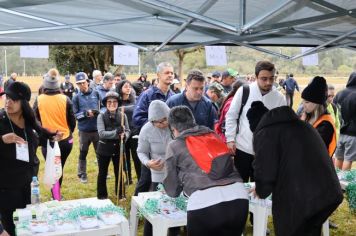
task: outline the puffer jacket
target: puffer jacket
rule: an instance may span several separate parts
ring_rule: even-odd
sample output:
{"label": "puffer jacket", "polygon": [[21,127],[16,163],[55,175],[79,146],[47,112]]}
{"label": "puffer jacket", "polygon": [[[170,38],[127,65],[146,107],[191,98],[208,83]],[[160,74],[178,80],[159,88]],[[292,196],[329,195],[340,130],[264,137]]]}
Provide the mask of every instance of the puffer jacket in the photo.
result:
{"label": "puffer jacket", "polygon": [[339,181],[332,162],[325,145],[317,130],[307,123],[300,120],[291,108],[284,106],[271,110],[263,116],[254,133],[253,145],[255,153],[255,159],[253,163],[256,188],[256,192],[260,198],[267,198],[272,192],[272,198],[273,202],[272,209],[274,227],[277,235],[285,236],[296,235],[297,230],[307,225],[313,223],[321,225],[339,205],[342,201],[343,197]]}
{"label": "puffer jacket", "polygon": [[[206,172],[197,164],[188,147],[186,139],[193,136],[197,137],[212,134],[215,136],[215,143],[220,142],[221,145],[225,145],[219,137],[218,135],[208,128],[203,126],[196,126],[182,132],[177,138],[169,143],[166,153],[166,175],[163,184],[168,195],[172,197],[177,197],[183,191],[185,195],[189,196],[196,191],[206,189],[211,187],[228,185],[237,182],[243,182],[239,174],[233,166],[233,160],[228,151],[226,152],[219,153],[222,157],[215,158],[216,162],[212,164],[210,174]],[[212,153],[216,153],[215,146],[213,145],[207,145],[206,147],[209,151],[204,154],[208,155]],[[215,178],[208,177],[213,172],[218,175],[223,175],[223,177]],[[226,160],[231,160],[231,163],[227,163]]]}

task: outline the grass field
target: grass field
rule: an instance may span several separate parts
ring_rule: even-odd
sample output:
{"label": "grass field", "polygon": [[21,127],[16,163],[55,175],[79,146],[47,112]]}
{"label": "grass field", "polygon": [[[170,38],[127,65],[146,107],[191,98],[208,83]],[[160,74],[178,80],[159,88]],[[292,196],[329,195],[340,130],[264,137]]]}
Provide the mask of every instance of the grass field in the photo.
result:
{"label": "grass field", "polygon": [[[62,188],[62,194],[66,200],[92,197],[96,197],[96,180],[98,169],[94,150],[91,146],[87,159],[88,159],[88,184],[81,184],[77,176],[77,167],[79,152],[79,148],[77,132],[74,132],[74,143],[72,151],[67,161],[64,171],[64,176]],[[347,202],[345,199],[342,204],[331,217],[331,220],[339,226],[339,229],[330,229],[330,235],[351,236],[356,236],[356,216],[351,214],[349,211]],[[19,80],[24,81],[29,84],[34,94],[36,94],[38,89],[42,82],[41,77],[33,78],[21,78],[20,76]],[[112,166],[111,164],[109,173],[113,177],[107,180],[109,195],[110,199],[116,204],[116,198],[114,192],[114,175]],[[136,179],[135,177],[134,184],[129,186],[127,193],[127,200],[119,203],[119,205],[125,208],[128,214],[130,206],[131,196],[134,190]],[[328,83],[335,84],[338,90],[344,87],[347,78],[328,78]],[[41,201],[50,201],[50,191],[41,186]],[[43,174],[44,162],[42,155],[38,152],[41,161],[40,170],[40,181]],[[310,78],[297,79],[302,88],[307,84]],[[252,235],[252,227],[248,222],[245,235]],[[295,109],[300,101],[300,93],[296,93],[295,98]],[[272,223],[270,218],[269,227],[271,230],[271,235],[274,235]],[[3,107],[3,101],[0,101],[0,106]],[[142,232],[142,227],[140,227],[139,236]],[[137,78],[135,75],[128,78]],[[355,163],[352,168],[356,168]],[[135,175],[134,169],[132,174]],[[34,95],[32,101],[36,97]],[[74,78],[71,79],[74,83]]]}

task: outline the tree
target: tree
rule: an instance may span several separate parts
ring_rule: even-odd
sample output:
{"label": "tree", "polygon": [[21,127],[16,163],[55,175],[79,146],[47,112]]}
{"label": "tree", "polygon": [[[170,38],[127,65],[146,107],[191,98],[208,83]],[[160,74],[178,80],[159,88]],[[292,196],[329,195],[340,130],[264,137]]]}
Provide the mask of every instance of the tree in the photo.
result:
{"label": "tree", "polygon": [[200,46],[190,49],[179,49],[175,50],[175,54],[178,58],[178,74],[179,78],[182,78],[183,74],[183,65],[184,57],[188,54],[193,53],[197,51],[200,51],[203,47],[204,46]]}
{"label": "tree", "polygon": [[98,69],[102,71],[108,71],[110,66],[112,62],[113,53],[113,49],[112,45],[68,45],[64,46],[51,46],[50,55],[51,58],[55,63],[58,69],[61,73],[65,73],[69,72],[71,73],[75,73],[79,71],[90,72],[95,69]]}

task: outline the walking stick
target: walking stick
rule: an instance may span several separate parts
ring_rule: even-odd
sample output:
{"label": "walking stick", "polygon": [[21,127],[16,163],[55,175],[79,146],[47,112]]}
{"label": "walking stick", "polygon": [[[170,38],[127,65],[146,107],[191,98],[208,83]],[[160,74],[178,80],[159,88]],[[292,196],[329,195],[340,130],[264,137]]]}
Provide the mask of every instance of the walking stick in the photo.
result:
{"label": "walking stick", "polygon": [[[123,149],[123,143],[124,145],[123,139],[124,138],[120,137],[120,142],[119,165],[118,183],[117,194],[117,206],[119,202],[119,198],[120,186],[122,187],[122,195],[124,199],[126,197],[125,194],[124,178],[123,163],[124,156]],[[125,131],[124,118],[124,106],[122,106],[121,109],[121,125]]]}

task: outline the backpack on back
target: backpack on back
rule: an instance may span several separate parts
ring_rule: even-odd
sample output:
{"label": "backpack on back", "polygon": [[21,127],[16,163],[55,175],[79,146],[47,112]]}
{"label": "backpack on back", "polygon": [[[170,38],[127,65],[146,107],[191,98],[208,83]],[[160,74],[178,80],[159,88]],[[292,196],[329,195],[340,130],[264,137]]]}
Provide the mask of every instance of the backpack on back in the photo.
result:
{"label": "backpack on back", "polygon": [[190,136],[185,139],[186,145],[193,159],[198,166],[202,171],[208,175],[208,177],[214,180],[222,179],[227,177],[234,171],[234,167],[233,160],[225,143],[214,133],[207,133],[207,134],[196,136]]}

